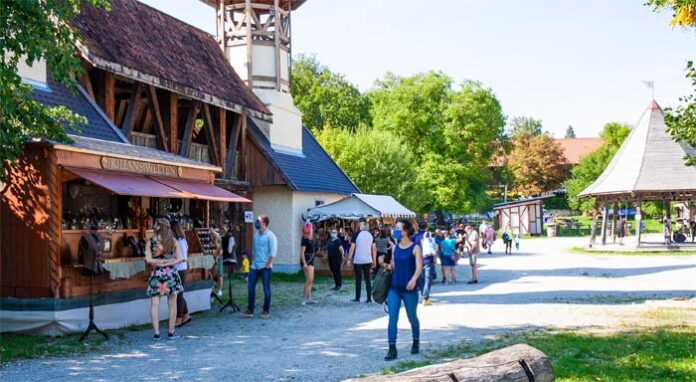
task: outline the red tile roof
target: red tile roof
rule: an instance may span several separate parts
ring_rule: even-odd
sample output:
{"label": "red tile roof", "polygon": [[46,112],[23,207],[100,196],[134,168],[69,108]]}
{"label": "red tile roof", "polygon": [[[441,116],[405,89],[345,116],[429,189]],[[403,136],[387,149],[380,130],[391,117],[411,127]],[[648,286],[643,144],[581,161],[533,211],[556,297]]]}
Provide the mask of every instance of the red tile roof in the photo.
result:
{"label": "red tile roof", "polygon": [[268,119],[269,111],[235,72],[212,35],[135,0],[110,0],[112,11],[107,11],[87,6],[83,7],[80,15],[74,20],[74,24],[80,31],[83,42],[80,48],[83,57],[99,68],[139,81],[182,94],[195,99],[259,118]]}
{"label": "red tile roof", "polygon": [[603,138],[597,137],[591,138],[563,138],[555,139],[556,143],[560,144],[563,148],[566,160],[566,164],[574,165],[579,163],[582,158],[588,154],[598,149],[604,142]]}

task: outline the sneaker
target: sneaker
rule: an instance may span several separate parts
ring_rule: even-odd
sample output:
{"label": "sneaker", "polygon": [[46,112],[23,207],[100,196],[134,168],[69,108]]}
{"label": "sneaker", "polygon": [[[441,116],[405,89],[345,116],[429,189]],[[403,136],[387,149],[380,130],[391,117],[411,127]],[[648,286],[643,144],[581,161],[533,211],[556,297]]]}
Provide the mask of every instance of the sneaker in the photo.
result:
{"label": "sneaker", "polygon": [[301,303],[302,306],[308,305],[306,304],[308,303],[307,300],[303,299]]}
{"label": "sneaker", "polygon": [[240,313],[240,316],[243,317],[250,318],[254,317],[254,313],[248,309]]}
{"label": "sneaker", "polygon": [[218,297],[222,297],[223,293],[221,289],[218,289],[216,293]]}
{"label": "sneaker", "polygon": [[179,335],[175,332],[171,332],[173,333],[168,333],[168,340],[172,340],[180,338],[179,337]]}
{"label": "sneaker", "polygon": [[429,299],[424,299],[422,303],[424,305],[422,306],[427,306],[431,304],[429,301]]}
{"label": "sneaker", "polygon": [[261,318],[266,319],[270,318],[270,313],[266,311],[263,311],[260,316]]}
{"label": "sneaker", "polygon": [[153,334],[152,341],[156,341],[155,342],[160,340],[160,334]]}

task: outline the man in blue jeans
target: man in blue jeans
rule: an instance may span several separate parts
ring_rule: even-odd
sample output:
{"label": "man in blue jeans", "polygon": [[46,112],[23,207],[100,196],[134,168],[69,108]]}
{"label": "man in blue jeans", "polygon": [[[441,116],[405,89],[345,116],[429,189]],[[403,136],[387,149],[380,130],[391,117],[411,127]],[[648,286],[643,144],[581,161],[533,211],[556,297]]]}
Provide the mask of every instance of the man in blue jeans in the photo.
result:
{"label": "man in blue jeans", "polygon": [[254,317],[256,286],[257,280],[261,277],[264,293],[264,297],[263,310],[261,314],[261,318],[270,318],[271,288],[270,284],[272,271],[272,264],[277,252],[277,239],[273,232],[268,229],[269,219],[266,215],[259,215],[255,223],[255,227],[257,231],[254,235],[253,239],[252,258],[248,283],[248,306],[247,310],[241,313],[242,317]]}

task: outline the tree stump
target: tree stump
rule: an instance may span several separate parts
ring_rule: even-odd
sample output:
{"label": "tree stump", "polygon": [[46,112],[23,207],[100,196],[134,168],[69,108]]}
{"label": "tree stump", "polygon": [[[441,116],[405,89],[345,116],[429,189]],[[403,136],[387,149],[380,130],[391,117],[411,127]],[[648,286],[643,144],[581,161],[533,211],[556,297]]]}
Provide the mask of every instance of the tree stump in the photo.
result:
{"label": "tree stump", "polygon": [[521,382],[547,382],[555,379],[551,362],[545,354],[538,350],[525,344],[517,344],[473,358],[456,360],[450,362],[423,367],[392,375],[379,375],[349,380],[345,382],[383,382],[387,381],[414,382],[471,382],[475,381],[490,382],[506,381]]}

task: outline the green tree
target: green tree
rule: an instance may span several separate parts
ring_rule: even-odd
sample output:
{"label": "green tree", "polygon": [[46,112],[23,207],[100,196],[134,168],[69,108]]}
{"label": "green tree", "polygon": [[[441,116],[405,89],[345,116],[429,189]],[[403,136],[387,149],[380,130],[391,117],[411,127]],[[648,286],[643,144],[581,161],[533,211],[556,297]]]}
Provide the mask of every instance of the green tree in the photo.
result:
{"label": "green tree", "polygon": [[543,128],[542,121],[531,117],[517,116],[518,117],[513,117],[509,123],[508,130],[508,135],[513,139],[517,137],[522,135],[533,136],[538,136],[544,134]]}
{"label": "green tree", "polygon": [[584,198],[580,199],[576,196],[594,182],[600,176],[631,131],[630,126],[614,122],[610,122],[605,125],[600,136],[604,139],[604,144],[598,149],[590,153],[581,159],[580,163],[571,170],[572,177],[565,182],[569,205],[572,209],[580,211],[587,211],[593,209],[595,204],[595,198]]}
{"label": "green tree", "polygon": [[418,199],[421,193],[415,190],[416,174],[414,170],[412,150],[400,140],[398,136],[388,131],[376,130],[362,126],[353,131],[327,127],[317,132],[315,136],[322,146],[343,170],[363,192],[370,193],[391,195],[411,209],[420,210],[423,201]]}
{"label": "green tree", "polygon": [[[79,59],[75,54],[75,43],[80,38],[77,30],[68,23],[79,13],[82,6],[110,7],[107,0],[44,0],[42,1],[4,1],[0,3],[0,89],[0,164],[8,162],[12,163],[21,155],[25,141],[31,137],[45,137],[61,141],[68,141],[64,126],[75,127],[86,120],[77,116],[65,107],[47,108],[28,97],[33,87],[23,82],[18,74],[18,65],[24,60],[29,66],[43,59],[53,78],[69,88],[75,90],[74,74],[82,71]],[[6,168],[0,165],[0,180],[6,180]]]}
{"label": "green tree", "polygon": [[574,129],[572,125],[569,125],[565,133],[565,138],[576,138],[576,135]]}
{"label": "green tree", "polygon": [[488,167],[491,156],[497,148],[495,140],[503,135],[505,122],[501,107],[492,91],[473,81],[466,81],[455,87],[451,78],[441,73],[432,71],[408,77],[400,77],[390,73],[376,83],[376,88],[368,94],[373,104],[372,113],[374,127],[379,130],[389,131],[402,138],[403,142],[413,150],[417,177],[415,189],[420,192],[420,211],[428,210],[460,212],[464,213],[486,210],[490,202],[485,191],[492,175]]}
{"label": "green tree", "polygon": [[359,89],[348,81],[340,74],[331,72],[328,67],[321,65],[314,56],[300,55],[293,61],[292,82],[292,90],[294,102],[303,115],[303,124],[314,131],[327,127],[343,128],[353,130],[362,125],[371,125],[370,108],[369,99],[362,94]]}

